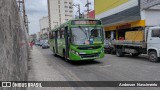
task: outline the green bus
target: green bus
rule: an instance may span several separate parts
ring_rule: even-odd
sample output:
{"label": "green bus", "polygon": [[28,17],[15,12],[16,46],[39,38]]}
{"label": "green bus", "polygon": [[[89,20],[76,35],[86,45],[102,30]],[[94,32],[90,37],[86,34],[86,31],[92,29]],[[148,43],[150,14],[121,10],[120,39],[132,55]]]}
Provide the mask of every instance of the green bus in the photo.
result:
{"label": "green bus", "polygon": [[79,61],[82,60],[92,60],[102,58],[104,57],[104,33],[103,26],[100,20],[90,19],[74,19],[76,20],[71,20],[57,27],[50,31],[49,36],[50,49],[54,52],[54,55],[57,55],[65,58],[65,60]]}

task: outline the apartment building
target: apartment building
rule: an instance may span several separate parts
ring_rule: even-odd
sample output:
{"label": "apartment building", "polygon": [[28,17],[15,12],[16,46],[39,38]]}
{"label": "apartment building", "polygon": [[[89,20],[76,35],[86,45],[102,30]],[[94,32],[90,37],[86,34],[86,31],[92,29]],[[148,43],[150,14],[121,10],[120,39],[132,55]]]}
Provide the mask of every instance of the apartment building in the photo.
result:
{"label": "apartment building", "polygon": [[48,0],[48,9],[49,23],[49,28],[50,30],[55,28],[56,26],[61,24],[73,18],[73,0]]}
{"label": "apartment building", "polygon": [[49,23],[48,15],[47,17],[43,17],[43,18],[39,20],[40,28],[41,35],[43,35],[43,37],[48,38],[49,30],[49,25],[48,21]]}

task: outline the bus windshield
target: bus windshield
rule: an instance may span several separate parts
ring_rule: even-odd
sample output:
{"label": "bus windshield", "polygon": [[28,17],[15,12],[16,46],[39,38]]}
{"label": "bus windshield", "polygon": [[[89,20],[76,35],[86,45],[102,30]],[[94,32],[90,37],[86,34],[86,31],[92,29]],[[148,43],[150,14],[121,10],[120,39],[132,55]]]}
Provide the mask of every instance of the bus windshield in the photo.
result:
{"label": "bus windshield", "polygon": [[77,45],[84,45],[97,44],[101,44],[103,41],[103,28],[101,27],[84,27],[78,26],[80,27],[71,28],[71,34],[72,32],[71,37],[72,39],[71,40],[72,44]]}

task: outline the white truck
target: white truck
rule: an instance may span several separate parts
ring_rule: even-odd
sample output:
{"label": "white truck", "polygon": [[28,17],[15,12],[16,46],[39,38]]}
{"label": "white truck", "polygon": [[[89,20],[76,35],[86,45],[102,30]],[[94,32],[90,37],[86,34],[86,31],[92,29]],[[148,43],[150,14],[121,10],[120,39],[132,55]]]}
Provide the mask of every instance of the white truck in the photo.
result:
{"label": "white truck", "polygon": [[159,60],[160,56],[160,27],[147,27],[143,28],[143,40],[141,41],[124,40],[115,40],[111,41],[111,44],[113,47],[114,48],[112,52],[115,51],[117,56],[119,57],[123,57],[126,54],[131,54],[133,56],[137,56],[141,54],[147,54],[150,61],[153,62],[158,62],[160,59]]}

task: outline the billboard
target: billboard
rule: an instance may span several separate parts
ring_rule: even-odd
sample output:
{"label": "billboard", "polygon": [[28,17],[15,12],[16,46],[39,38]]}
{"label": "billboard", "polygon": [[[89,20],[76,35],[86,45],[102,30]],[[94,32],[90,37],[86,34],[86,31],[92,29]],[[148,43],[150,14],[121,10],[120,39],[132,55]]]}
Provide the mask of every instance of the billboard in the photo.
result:
{"label": "billboard", "polygon": [[130,0],[95,0],[95,14],[97,15],[112,9],[125,3],[129,1]]}
{"label": "billboard", "polygon": [[126,25],[126,23],[136,21],[141,20],[140,13],[140,11],[139,0],[95,0],[95,17],[96,19],[100,19],[106,27],[107,26],[112,26],[120,24],[122,24]]}

